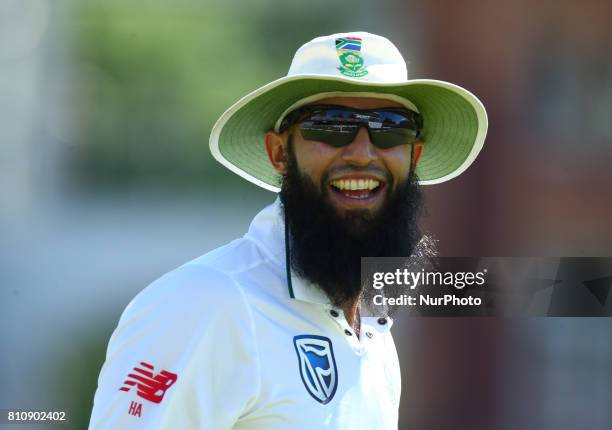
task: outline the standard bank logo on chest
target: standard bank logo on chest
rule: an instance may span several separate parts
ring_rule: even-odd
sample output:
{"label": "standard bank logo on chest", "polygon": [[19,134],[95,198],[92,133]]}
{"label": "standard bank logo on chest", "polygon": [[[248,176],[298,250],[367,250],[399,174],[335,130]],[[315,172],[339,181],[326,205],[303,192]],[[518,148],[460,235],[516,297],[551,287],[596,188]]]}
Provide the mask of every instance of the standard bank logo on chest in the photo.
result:
{"label": "standard bank logo on chest", "polygon": [[312,335],[299,335],[294,337],[294,344],[298,358],[298,362],[300,371],[300,375],[305,387],[309,393],[314,399],[323,404],[329,403],[332,399],[336,391],[338,380],[337,369],[331,341],[328,337]]}

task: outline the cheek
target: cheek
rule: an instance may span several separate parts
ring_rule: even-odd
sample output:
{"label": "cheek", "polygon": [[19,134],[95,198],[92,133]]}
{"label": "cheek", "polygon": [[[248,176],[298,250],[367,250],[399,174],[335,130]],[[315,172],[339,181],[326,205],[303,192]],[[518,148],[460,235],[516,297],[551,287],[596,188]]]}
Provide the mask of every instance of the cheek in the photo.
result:
{"label": "cheek", "polygon": [[408,177],[410,171],[411,153],[411,149],[409,145],[403,145],[381,151],[380,156],[386,167],[393,177],[395,182],[395,185],[402,180]]}
{"label": "cheek", "polygon": [[317,184],[320,180],[322,175],[332,163],[339,149],[337,149],[325,144],[316,142],[302,142],[301,146],[296,145],[296,149],[295,153],[298,165],[301,171],[315,179]]}

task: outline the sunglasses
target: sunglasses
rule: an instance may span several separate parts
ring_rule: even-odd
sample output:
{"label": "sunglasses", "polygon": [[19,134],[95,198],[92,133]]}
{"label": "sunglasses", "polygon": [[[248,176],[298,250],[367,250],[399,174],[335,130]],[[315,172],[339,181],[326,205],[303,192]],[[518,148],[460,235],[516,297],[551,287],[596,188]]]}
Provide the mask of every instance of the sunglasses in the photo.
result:
{"label": "sunglasses", "polygon": [[383,149],[391,148],[399,145],[415,143],[420,137],[423,123],[421,115],[411,110],[403,108],[356,109],[342,106],[326,105],[317,105],[313,106],[304,106],[293,111],[284,118],[279,128],[279,132],[284,132],[293,125],[297,124],[303,139],[318,141],[336,147],[343,147],[353,142],[359,130],[363,127],[367,129],[370,140],[376,147]]}

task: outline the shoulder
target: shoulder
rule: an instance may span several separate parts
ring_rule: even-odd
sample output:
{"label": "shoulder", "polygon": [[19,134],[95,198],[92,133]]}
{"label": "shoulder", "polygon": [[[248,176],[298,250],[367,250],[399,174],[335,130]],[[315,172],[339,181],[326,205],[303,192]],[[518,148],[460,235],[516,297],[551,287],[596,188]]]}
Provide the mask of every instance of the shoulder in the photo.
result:
{"label": "shoulder", "polygon": [[125,310],[121,320],[143,313],[151,315],[156,309],[163,310],[155,316],[172,318],[179,316],[183,317],[208,311],[239,313],[239,309],[248,306],[243,288],[236,279],[236,275],[248,267],[263,261],[263,257],[259,254],[253,245],[242,239],[238,239],[225,246],[216,249],[165,274],[153,282],[134,297]]}
{"label": "shoulder", "polygon": [[183,266],[168,273],[155,281],[138,294],[125,309],[110,340],[107,352],[107,359],[117,358],[126,354],[132,358],[152,356],[160,358],[162,362],[174,362],[181,356],[188,356],[199,350],[198,346],[204,342],[217,342],[224,334],[232,337],[247,346],[252,335],[252,321],[251,312],[241,289],[230,276],[214,268],[202,266]]}
{"label": "shoulder", "polygon": [[229,276],[213,268],[201,267],[181,267],[164,275],[152,283],[135,296],[124,310],[118,325],[118,329],[133,327],[137,329],[145,324],[151,326],[180,326],[182,321],[189,320],[191,324],[187,325],[193,330],[198,326],[196,322],[212,318],[210,312],[233,312],[233,308],[246,306],[238,287]]}
{"label": "shoulder", "polygon": [[125,313],[131,314],[149,310],[156,307],[163,307],[168,312],[173,311],[182,312],[191,310],[196,311],[202,306],[209,307],[212,301],[217,306],[227,306],[239,299],[241,295],[239,287],[233,280],[230,275],[210,266],[200,265],[184,265],[165,274],[153,282],[134,297],[127,307]]}
{"label": "shoulder", "polygon": [[[251,309],[243,287],[236,280],[235,271],[245,264],[245,256],[249,256],[249,245],[240,239],[183,265],[165,274],[153,282],[136,295],[124,310],[110,341],[107,356],[111,356],[124,348],[129,344],[142,344],[143,336],[174,347],[178,350],[188,348],[202,341],[212,341],[220,336],[232,334],[236,339],[243,339],[253,334],[253,321]],[[250,262],[255,260],[251,254]]]}

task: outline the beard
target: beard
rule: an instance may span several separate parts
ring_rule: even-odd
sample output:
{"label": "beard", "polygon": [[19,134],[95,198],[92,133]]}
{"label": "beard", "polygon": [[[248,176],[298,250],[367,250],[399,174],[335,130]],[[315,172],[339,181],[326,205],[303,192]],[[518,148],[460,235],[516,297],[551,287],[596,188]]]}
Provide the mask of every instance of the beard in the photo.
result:
{"label": "beard", "polygon": [[284,213],[288,239],[287,250],[292,271],[321,288],[327,295],[333,305],[341,308],[358,300],[368,303],[375,292],[371,288],[364,289],[361,283],[361,257],[388,257],[411,256],[422,236],[418,223],[422,210],[422,194],[417,177],[412,168],[408,177],[394,188],[389,174],[385,189],[378,191],[386,193],[382,207],[374,213],[368,210],[349,210],[341,214],[330,202],[326,174],[318,186],[310,178],[300,173],[292,146],[290,135],[288,145],[288,159],[287,172],[282,179],[280,197]]}

